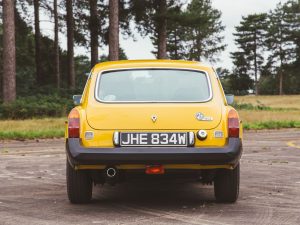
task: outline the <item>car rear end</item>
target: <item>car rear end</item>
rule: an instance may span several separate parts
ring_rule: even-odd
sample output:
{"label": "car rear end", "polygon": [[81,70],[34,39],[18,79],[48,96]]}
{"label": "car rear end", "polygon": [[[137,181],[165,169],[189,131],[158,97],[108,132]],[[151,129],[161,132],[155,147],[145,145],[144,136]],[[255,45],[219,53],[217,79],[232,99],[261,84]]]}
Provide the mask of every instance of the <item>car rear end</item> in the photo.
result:
{"label": "car rear end", "polygon": [[[122,62],[100,64],[94,68],[88,80],[79,106],[75,107],[70,113],[66,130],[66,147],[68,159],[67,168],[70,174],[77,173],[85,177],[83,182],[88,184],[88,189],[83,198],[78,200],[78,191],[70,190],[69,195],[71,202],[82,202],[82,199],[90,199],[91,190],[91,183],[115,183],[133,175],[139,175],[145,177],[190,177],[200,179],[205,183],[215,183],[216,198],[222,201],[235,201],[237,197],[236,191],[232,194],[217,189],[225,183],[219,177],[225,177],[224,172],[237,173],[242,149],[242,128],[237,113],[232,107],[228,106],[219,80],[213,69],[194,62],[172,61],[126,61]],[[74,175],[67,186],[74,190]]]}

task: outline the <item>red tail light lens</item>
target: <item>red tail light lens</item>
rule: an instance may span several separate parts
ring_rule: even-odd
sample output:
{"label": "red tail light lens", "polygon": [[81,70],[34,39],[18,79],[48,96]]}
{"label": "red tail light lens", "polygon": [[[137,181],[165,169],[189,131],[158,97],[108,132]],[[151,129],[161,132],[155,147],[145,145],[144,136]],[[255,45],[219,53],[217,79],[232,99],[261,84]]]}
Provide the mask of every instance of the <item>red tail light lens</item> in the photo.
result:
{"label": "red tail light lens", "polygon": [[146,174],[164,174],[165,170],[164,172],[164,167],[161,165],[152,165],[154,166],[150,165],[152,166],[147,166],[146,169]]}
{"label": "red tail light lens", "polygon": [[234,111],[233,109],[229,111],[228,116],[228,136],[231,137],[239,137],[239,118],[238,114],[235,109]]}
{"label": "red tail light lens", "polygon": [[72,109],[68,117],[68,137],[71,138],[79,138],[80,134],[80,115],[77,109],[73,108],[75,109]]}

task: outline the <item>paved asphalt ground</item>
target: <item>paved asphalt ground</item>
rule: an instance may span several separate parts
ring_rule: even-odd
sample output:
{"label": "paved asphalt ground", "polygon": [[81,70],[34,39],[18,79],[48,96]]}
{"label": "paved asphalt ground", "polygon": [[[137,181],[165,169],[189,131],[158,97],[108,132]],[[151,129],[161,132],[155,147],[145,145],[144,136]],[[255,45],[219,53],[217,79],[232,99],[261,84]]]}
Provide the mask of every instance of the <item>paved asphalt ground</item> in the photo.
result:
{"label": "paved asphalt ground", "polygon": [[244,152],[241,163],[241,179],[240,196],[237,204],[217,204],[214,199],[213,186],[204,186],[198,183],[189,183],[185,184],[178,181],[170,183],[157,184],[153,183],[125,183],[112,187],[108,185],[96,187],[93,196],[93,203],[86,205],[73,205],[68,202],[66,193],[64,145],[62,139],[53,140],[0,142],[0,224],[98,224],[265,224],[300,224],[300,130],[273,130],[275,131],[246,132],[244,139]]}

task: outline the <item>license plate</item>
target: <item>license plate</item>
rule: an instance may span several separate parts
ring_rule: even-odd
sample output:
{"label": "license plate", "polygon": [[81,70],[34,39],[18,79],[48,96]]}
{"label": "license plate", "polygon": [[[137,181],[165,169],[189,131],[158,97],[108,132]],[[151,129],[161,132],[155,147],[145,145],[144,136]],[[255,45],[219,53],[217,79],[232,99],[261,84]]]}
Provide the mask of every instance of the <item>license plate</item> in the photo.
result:
{"label": "license plate", "polygon": [[120,145],[123,146],[187,146],[187,133],[181,133],[179,132],[171,133],[122,133],[124,132],[120,133]]}

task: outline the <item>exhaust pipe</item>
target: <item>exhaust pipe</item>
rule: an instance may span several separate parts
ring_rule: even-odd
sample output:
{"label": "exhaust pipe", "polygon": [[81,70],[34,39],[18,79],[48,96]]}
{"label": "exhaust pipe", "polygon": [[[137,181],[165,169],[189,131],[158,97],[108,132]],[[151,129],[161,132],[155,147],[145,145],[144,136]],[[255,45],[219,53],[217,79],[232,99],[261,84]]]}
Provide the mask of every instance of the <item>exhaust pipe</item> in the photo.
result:
{"label": "exhaust pipe", "polygon": [[116,168],[112,167],[110,167],[106,169],[106,176],[107,178],[112,179],[116,177],[117,176],[117,172]]}

